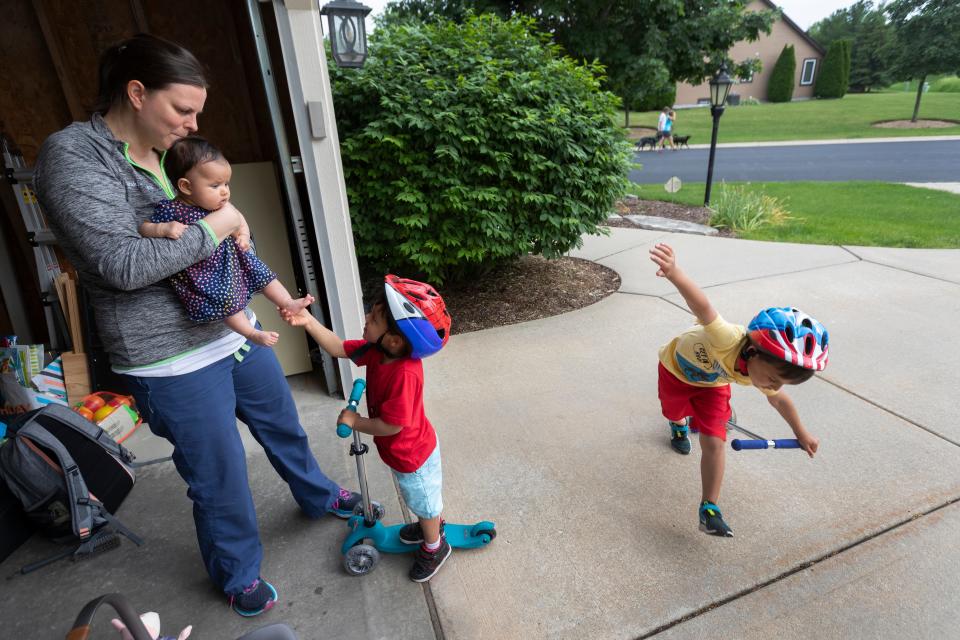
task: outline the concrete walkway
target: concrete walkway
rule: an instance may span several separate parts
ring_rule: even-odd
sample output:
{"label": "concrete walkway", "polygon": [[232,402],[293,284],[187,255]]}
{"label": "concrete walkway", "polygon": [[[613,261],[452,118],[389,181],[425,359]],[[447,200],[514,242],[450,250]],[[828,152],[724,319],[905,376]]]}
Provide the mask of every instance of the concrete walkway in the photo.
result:
{"label": "concrete walkway", "polygon": [[[1,584],[0,615],[9,638],[61,638],[84,601],[109,590],[128,593],[139,608],[160,610],[167,634],[193,622],[195,638],[232,638],[265,622],[286,621],[305,639],[644,638],[863,638],[952,637],[960,596],[955,577],[960,571],[960,423],[952,417],[957,382],[953,337],[960,310],[960,251],[790,245],[614,228],[609,238],[590,237],[575,255],[607,265],[622,274],[622,290],[595,305],[556,317],[454,337],[441,356],[425,361],[428,412],[443,441],[446,515],[450,521],[496,520],[499,536],[488,548],[455,554],[426,589],[405,579],[409,558],[387,557],[372,575],[355,579],[343,574],[337,547],[346,529],[340,520],[304,520],[255,443],[247,451],[266,554],[263,573],[281,589],[281,604],[262,620],[246,621],[230,612],[201,570],[185,488],[168,464],[146,470],[119,515],[150,539],[147,548],[124,547],[82,564],[62,564]],[[719,540],[697,531],[698,453],[682,458],[670,450],[656,395],[656,348],[692,321],[670,283],[656,277],[646,252],[657,240],[673,243],[681,265],[701,284],[724,317],[744,323],[762,306],[793,304],[817,316],[831,331],[831,362],[824,374],[790,391],[809,429],[821,438],[821,453],[812,461],[798,451],[730,452],[721,505],[737,537]],[[354,485],[353,463],[331,425],[343,401],[328,398],[302,378],[292,381],[317,457],[332,476]],[[754,389],[735,388],[733,399],[741,424],[768,437],[789,437],[789,429]],[[391,523],[402,518],[394,486],[374,455],[367,472]],[[0,566],[3,576],[50,549],[34,539]],[[164,449],[144,431],[133,444],[146,453]]]}

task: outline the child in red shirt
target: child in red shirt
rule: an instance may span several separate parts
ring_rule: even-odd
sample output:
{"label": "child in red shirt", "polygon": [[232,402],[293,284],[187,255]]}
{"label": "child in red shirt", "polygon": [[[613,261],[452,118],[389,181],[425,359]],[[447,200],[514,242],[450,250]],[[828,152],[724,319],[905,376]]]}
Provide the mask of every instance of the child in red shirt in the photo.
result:
{"label": "child in red shirt", "polygon": [[356,365],[366,367],[368,418],[346,409],[337,420],[360,432],[372,435],[381,458],[392,469],[408,508],[417,516],[418,521],[404,526],[400,532],[400,539],[407,544],[419,544],[409,576],[416,582],[425,582],[435,575],[452,551],[443,534],[442,507],[442,471],[437,436],[423,409],[423,371],[421,359],[439,351],[448,340],[451,322],[443,300],[430,285],[387,274],[382,292],[366,316],[362,340],[341,340],[305,310],[296,315],[280,312],[287,322],[295,326],[304,326],[321,348],[334,357],[349,357]]}

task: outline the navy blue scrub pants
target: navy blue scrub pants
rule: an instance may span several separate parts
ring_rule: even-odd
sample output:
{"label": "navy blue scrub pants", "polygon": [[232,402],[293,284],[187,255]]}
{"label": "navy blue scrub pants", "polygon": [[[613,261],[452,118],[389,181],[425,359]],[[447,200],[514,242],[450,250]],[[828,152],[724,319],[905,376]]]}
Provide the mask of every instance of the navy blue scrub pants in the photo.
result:
{"label": "navy blue scrub pants", "polygon": [[259,577],[262,551],[253,501],[248,482],[245,454],[236,423],[237,418],[247,425],[280,477],[287,482],[297,503],[309,517],[322,517],[338,496],[338,485],[324,475],[313,456],[280,364],[271,349],[248,343],[236,353],[195,372],[171,377],[127,377],[139,408],[153,433],[174,444],[173,462],[188,486],[187,496],[193,501],[193,512],[200,551],[210,577],[228,595],[237,594]]}

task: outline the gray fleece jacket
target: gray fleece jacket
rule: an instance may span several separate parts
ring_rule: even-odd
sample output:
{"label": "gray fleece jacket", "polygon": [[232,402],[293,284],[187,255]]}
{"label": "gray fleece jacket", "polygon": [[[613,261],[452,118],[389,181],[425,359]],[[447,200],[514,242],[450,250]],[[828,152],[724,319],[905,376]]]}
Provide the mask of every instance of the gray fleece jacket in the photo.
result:
{"label": "gray fleece jacket", "polygon": [[144,238],[138,232],[139,223],[149,219],[157,202],[167,197],[162,188],[146,173],[132,166],[125,156],[125,144],[115,138],[99,114],[87,122],[77,122],[50,136],[42,146],[36,165],[35,189],[50,226],[66,256],[75,267],[93,305],[98,333],[115,367],[135,367],[155,363],[219,339],[231,331],[223,322],[198,324],[191,321],[166,278],[211,255],[216,247],[216,240],[204,223],[190,225],[179,240]]}

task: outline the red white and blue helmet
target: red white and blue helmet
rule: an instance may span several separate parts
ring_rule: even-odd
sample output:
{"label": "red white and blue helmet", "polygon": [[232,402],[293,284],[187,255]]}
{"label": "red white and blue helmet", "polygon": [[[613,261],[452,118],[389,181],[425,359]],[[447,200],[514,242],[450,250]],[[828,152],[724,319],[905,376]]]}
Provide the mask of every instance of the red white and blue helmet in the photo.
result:
{"label": "red white and blue helmet", "polygon": [[825,327],[814,318],[795,308],[789,307],[771,307],[760,312],[748,325],[748,335],[758,348],[771,355],[806,369],[817,371],[825,370],[828,360],[828,333]]}
{"label": "red white and blue helmet", "polygon": [[413,280],[400,278],[394,275],[385,275],[385,289],[389,312],[398,329],[405,336],[412,346],[411,358],[421,359],[430,356],[442,349],[450,336],[451,318],[441,297],[432,286]]}

